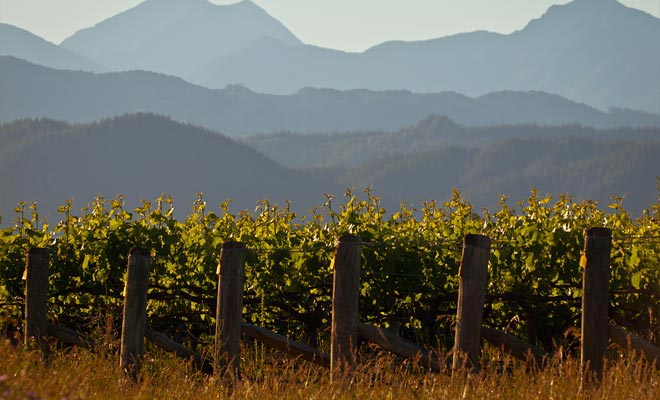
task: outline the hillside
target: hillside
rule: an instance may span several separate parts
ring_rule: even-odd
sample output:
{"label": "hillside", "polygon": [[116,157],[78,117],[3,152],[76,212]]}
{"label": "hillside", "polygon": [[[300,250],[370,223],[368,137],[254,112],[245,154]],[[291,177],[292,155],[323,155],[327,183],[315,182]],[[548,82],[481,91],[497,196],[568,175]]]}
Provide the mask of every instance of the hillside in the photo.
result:
{"label": "hillside", "polygon": [[580,200],[591,198],[600,202],[603,207],[610,202],[610,195],[625,196],[625,207],[638,213],[657,199],[656,180],[660,170],[660,128],[628,128],[598,129],[577,125],[553,126],[527,125],[508,125],[469,127],[463,126],[445,117],[434,115],[415,124],[395,131],[356,132],[340,134],[296,134],[286,133],[252,136],[242,140],[282,165],[311,170],[342,187],[372,187],[374,192],[383,196],[383,206],[396,209],[400,201],[416,204],[429,199],[447,200],[453,188],[459,188],[477,208],[494,206],[501,195],[506,195],[515,202],[527,197],[531,188],[538,188],[542,194],[570,194]]}
{"label": "hillside", "polygon": [[[528,127],[497,127],[480,133],[498,133],[480,145],[450,144],[442,139],[459,126],[444,118],[430,119],[421,124],[426,130],[411,127],[401,131],[401,152],[397,154],[360,153],[356,145],[357,162],[303,170],[283,167],[250,147],[213,132],[149,114],[134,114],[77,126],[51,120],[23,120],[0,125],[0,212],[4,220],[11,219],[17,201],[37,201],[42,215],[53,215],[55,209],[67,199],[74,197],[78,209],[100,194],[110,198],[125,193],[129,209],[142,198],[152,200],[164,193],[174,195],[178,209],[188,210],[196,192],[203,192],[210,208],[231,197],[234,209],[252,209],[258,200],[265,198],[280,204],[291,199],[295,210],[305,210],[324,201],[323,193],[339,195],[349,186],[359,190],[368,187],[383,197],[382,204],[389,210],[397,210],[400,200],[415,204],[432,199],[443,201],[450,197],[452,188],[459,188],[477,208],[495,205],[503,193],[515,202],[527,196],[533,187],[550,194],[571,193],[578,199],[593,198],[605,206],[612,194],[626,195],[625,206],[632,212],[638,213],[657,199],[656,176],[660,168],[658,131],[651,130],[605,132],[606,140],[597,139],[600,131],[577,127],[564,133],[572,135],[552,137],[553,128],[539,128],[527,138],[516,138],[514,133],[532,129]],[[389,147],[392,137],[385,138],[374,149]],[[480,134],[467,130],[466,135]]]}
{"label": "hillside", "polygon": [[126,195],[128,207],[136,205],[140,199],[153,200],[163,193],[172,195],[176,200],[177,207],[185,213],[191,207],[195,194],[202,191],[210,208],[216,210],[219,203],[231,198],[236,209],[252,209],[258,200],[268,198],[281,204],[287,199],[295,200],[295,206],[302,210],[323,200],[323,193],[335,189],[315,180],[307,174],[282,167],[247,147],[219,134],[152,115],[139,114],[119,117],[87,125],[72,125],[50,120],[24,120],[0,126],[0,212],[4,221],[13,218],[12,211],[18,201],[37,201],[42,215],[54,215],[55,209],[67,199],[75,198],[76,210],[85,205],[97,195],[113,198],[120,193]]}
{"label": "hillside", "polygon": [[658,192],[656,186],[660,160],[657,155],[660,150],[660,141],[654,140],[645,142],[621,141],[603,142],[573,137],[554,139],[508,139],[496,142],[484,149],[449,146],[403,155],[384,156],[344,170],[336,175],[339,186],[372,187],[374,192],[384,197],[383,205],[389,209],[396,209],[399,200],[418,205],[421,201],[433,199],[444,201],[449,199],[452,187],[458,188],[478,208],[495,206],[501,195],[506,195],[513,204],[527,197],[531,188],[537,188],[541,194],[568,194],[577,200],[592,199],[598,201],[603,209],[610,203],[612,195],[623,196],[625,208],[637,214],[658,200]]}
{"label": "hillside", "polygon": [[554,140],[564,138],[575,138],[617,142],[623,140],[641,143],[660,139],[660,127],[638,128],[623,127],[619,128],[599,129],[581,125],[546,126],[534,124],[510,125],[506,124],[471,127],[461,125],[444,116],[432,115],[415,124],[393,131],[362,131],[337,134],[328,133],[306,134],[281,133],[246,137],[243,141],[272,159],[284,165],[301,168],[333,166],[356,166],[371,159],[396,154],[422,153],[434,148],[452,146],[464,148],[484,148],[506,139],[528,138]]}
{"label": "hillside", "polygon": [[152,112],[235,136],[282,131],[301,132],[349,132],[363,130],[395,130],[414,123],[432,114],[445,115],[460,124],[467,126],[533,123],[547,125],[580,124],[599,127],[651,125],[660,126],[660,116],[628,110],[616,110],[606,113],[582,104],[572,102],[558,96],[539,92],[499,92],[476,98],[471,98],[455,93],[418,94],[407,91],[377,91],[362,90],[340,91],[325,89],[303,89],[292,95],[280,96],[256,93],[241,86],[233,86],[220,90],[212,90],[187,83],[181,79],[150,72],[139,71],[101,74],[56,70],[34,65],[12,57],[0,57],[0,121],[8,122],[15,119],[48,117],[72,122],[90,122],[126,113]]}
{"label": "hillside", "polygon": [[62,47],[82,54],[116,71],[129,70],[146,70],[181,76],[185,76],[220,57],[230,53],[253,41],[263,37],[271,37],[293,46],[300,44],[299,40],[285,27],[255,4],[248,0],[229,5],[219,6],[205,0],[147,0],[135,7],[105,20],[94,26],[77,32],[62,42]]}
{"label": "hillside", "polygon": [[102,72],[104,68],[88,59],[68,50],[64,49],[41,38],[27,31],[17,27],[0,22],[0,56],[12,56],[26,60],[32,63],[58,69],[80,70]]}

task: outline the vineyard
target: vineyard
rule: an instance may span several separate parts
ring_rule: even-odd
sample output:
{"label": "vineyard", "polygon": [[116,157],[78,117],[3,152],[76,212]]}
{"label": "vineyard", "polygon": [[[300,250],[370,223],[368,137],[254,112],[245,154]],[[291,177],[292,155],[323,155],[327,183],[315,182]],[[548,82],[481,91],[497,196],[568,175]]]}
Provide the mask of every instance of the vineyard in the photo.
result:
{"label": "vineyard", "polygon": [[580,326],[582,286],[581,253],[584,247],[584,229],[597,225],[612,229],[612,239],[609,319],[651,341],[660,343],[660,203],[652,205],[640,217],[627,214],[620,198],[614,198],[605,213],[592,201],[575,202],[566,196],[541,198],[534,190],[526,200],[512,206],[503,196],[496,212],[474,210],[458,191],[447,203],[424,202],[418,210],[403,204],[399,210],[383,210],[378,197],[367,191],[359,196],[349,190],[341,201],[328,195],[326,203],[304,215],[295,215],[288,205],[278,206],[263,200],[253,212],[230,213],[228,201],[211,210],[200,193],[185,220],[175,219],[173,199],[164,196],[127,211],[123,196],[112,200],[100,198],[77,214],[70,200],[59,208],[59,222],[50,226],[40,218],[35,204],[18,204],[14,221],[3,215],[0,239],[0,335],[18,340],[23,325],[25,252],[32,247],[48,247],[51,261],[48,308],[49,320],[95,338],[120,332],[127,255],[133,246],[150,249],[153,261],[149,287],[147,324],[195,350],[213,343],[218,267],[221,244],[234,239],[247,245],[243,320],[323,349],[329,346],[333,271],[331,263],[336,239],[345,234],[358,235],[362,242],[359,320],[394,330],[403,337],[430,347],[452,347],[463,235],[484,234],[492,239],[483,326],[505,330],[549,351],[560,345],[570,349],[575,343],[576,328]]}

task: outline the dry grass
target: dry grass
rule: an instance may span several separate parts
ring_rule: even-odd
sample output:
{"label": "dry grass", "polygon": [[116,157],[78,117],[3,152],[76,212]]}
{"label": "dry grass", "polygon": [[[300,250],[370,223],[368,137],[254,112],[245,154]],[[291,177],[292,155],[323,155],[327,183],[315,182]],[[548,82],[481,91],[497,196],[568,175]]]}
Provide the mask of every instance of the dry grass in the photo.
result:
{"label": "dry grass", "polygon": [[0,346],[0,399],[90,399],[216,399],[221,398],[244,399],[414,399],[530,399],[539,400],[564,399],[660,399],[660,372],[633,358],[622,358],[609,364],[600,385],[586,385],[582,383],[579,362],[571,358],[566,360],[554,359],[544,371],[533,371],[492,351],[485,355],[490,361],[479,373],[470,375],[463,373],[451,377],[445,374],[428,372],[388,355],[383,355],[363,360],[357,370],[332,382],[326,369],[275,354],[262,354],[257,351],[246,351],[242,364],[243,379],[234,385],[227,379],[209,377],[193,371],[189,365],[166,354],[150,349],[146,357],[139,383],[127,382],[118,369],[118,356],[77,349],[53,352],[45,364],[38,352],[30,352],[3,342]]}

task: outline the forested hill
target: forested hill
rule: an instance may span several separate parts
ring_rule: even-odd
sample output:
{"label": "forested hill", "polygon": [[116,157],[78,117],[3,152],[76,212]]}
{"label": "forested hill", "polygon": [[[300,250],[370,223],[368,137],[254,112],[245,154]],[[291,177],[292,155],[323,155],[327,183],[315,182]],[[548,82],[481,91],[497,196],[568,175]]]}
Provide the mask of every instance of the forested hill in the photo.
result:
{"label": "forested hill", "polygon": [[459,188],[477,209],[494,206],[502,195],[506,195],[513,204],[529,196],[530,189],[537,188],[541,194],[568,194],[577,200],[592,199],[600,203],[601,208],[606,208],[613,195],[624,197],[624,205],[626,209],[638,214],[658,200],[657,179],[660,168],[660,141],[600,141],[572,137],[553,139],[507,139],[496,142],[485,148],[443,147],[401,155],[384,156],[336,173],[336,182],[343,186],[363,187],[368,185],[385,200],[383,204],[390,210],[403,200],[415,204],[428,199],[447,200],[452,188]]}
{"label": "forested hill", "polygon": [[18,201],[37,201],[42,214],[54,215],[54,210],[67,199],[74,198],[77,210],[98,195],[114,198],[118,194],[126,195],[128,206],[135,206],[141,198],[152,200],[164,193],[172,195],[183,216],[189,211],[196,193],[203,192],[210,206],[216,210],[219,203],[231,198],[237,208],[254,208],[257,201],[266,198],[281,204],[287,199],[295,200],[300,209],[322,202],[324,192],[334,190],[304,173],[284,168],[248,147],[216,133],[153,115],[139,114],[123,116],[85,125],[75,125],[49,120],[24,120],[0,126],[0,213],[4,221],[9,222]]}
{"label": "forested hill", "polygon": [[[111,198],[119,194],[127,195],[127,208],[133,208],[140,199],[153,200],[163,193],[174,195],[178,211],[188,211],[197,192],[202,192],[211,209],[230,197],[233,201],[233,210],[254,209],[256,202],[264,198],[281,205],[291,199],[295,211],[304,211],[325,201],[325,192],[338,196],[351,186],[357,191],[371,186],[388,211],[396,211],[401,200],[417,206],[425,200],[448,201],[454,188],[458,188],[477,209],[495,205],[502,194],[515,202],[527,197],[532,188],[539,188],[541,195],[571,193],[577,200],[592,198],[606,207],[611,195],[625,196],[624,206],[637,214],[657,200],[656,177],[660,168],[660,143],[654,130],[604,131],[576,127],[561,134],[561,128],[537,128],[539,133],[526,138],[511,137],[511,133],[520,132],[531,127],[501,127],[490,140],[474,140],[479,146],[449,140],[451,130],[461,127],[440,117],[435,127],[428,119],[424,125],[427,131],[403,130],[408,141],[399,140],[401,151],[397,154],[384,153],[395,136],[372,134],[345,148],[349,156],[352,148],[363,157],[358,163],[339,163],[321,168],[295,169],[284,167],[244,144],[210,131],[149,114],[137,114],[103,120],[92,124],[76,125],[50,120],[22,120],[0,126],[0,211],[3,221],[10,221],[17,201],[38,201],[40,213],[51,215],[66,199],[75,198],[75,209],[79,209],[99,194]],[[380,153],[365,153],[371,140]],[[480,135],[467,129],[462,135]],[[316,154],[324,154],[322,144]],[[443,140],[442,123],[447,130]]]}
{"label": "forested hill", "polygon": [[388,208],[396,207],[400,200],[415,204],[428,199],[446,200],[453,187],[459,188],[476,207],[484,207],[494,205],[502,194],[516,201],[526,198],[531,188],[538,188],[544,194],[572,194],[578,199],[592,198],[606,207],[612,195],[625,196],[624,205],[638,213],[657,200],[656,179],[660,172],[660,128],[633,128],[599,129],[576,125],[556,126],[522,125],[508,125],[477,127],[462,126],[445,117],[432,116],[406,128],[392,132],[358,132],[343,134],[289,134],[263,135],[247,138],[246,142],[271,158],[285,165],[313,169],[318,173],[325,171],[340,187],[373,187],[375,193],[381,194]]}
{"label": "forested hill", "polygon": [[599,129],[577,124],[553,126],[547,126],[532,124],[483,126],[471,127],[461,125],[444,116],[432,115],[415,124],[393,131],[364,131],[341,133],[327,133],[305,134],[283,133],[251,136],[243,139],[245,143],[255,148],[277,162],[292,167],[356,166],[371,159],[394,154],[403,154],[424,152],[437,147],[453,146],[471,148],[484,148],[504,139],[521,138],[550,139],[573,138],[613,141],[625,141],[643,142],[660,140],[660,127],[652,127],[638,128],[626,127]]}

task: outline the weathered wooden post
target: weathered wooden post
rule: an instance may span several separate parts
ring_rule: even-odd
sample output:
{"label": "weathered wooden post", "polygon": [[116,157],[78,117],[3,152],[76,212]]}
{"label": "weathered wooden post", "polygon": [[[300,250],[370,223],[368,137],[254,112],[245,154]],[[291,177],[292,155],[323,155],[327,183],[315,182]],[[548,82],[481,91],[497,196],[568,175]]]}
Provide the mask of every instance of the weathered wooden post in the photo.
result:
{"label": "weathered wooden post", "polygon": [[602,378],[604,359],[608,343],[608,292],[610,273],[610,255],[612,244],[611,230],[606,228],[591,228],[585,231],[585,244],[583,257],[580,263],[584,268],[583,279],[582,313],[581,334],[581,364],[584,371],[594,374],[598,381]]}
{"label": "weathered wooden post", "polygon": [[129,256],[125,286],[122,331],[120,357],[120,369],[136,380],[141,364],[140,359],[143,351],[146,321],[147,294],[151,264],[150,250],[133,248],[129,252]]}
{"label": "weathered wooden post", "polygon": [[48,351],[47,332],[47,301],[49,269],[49,250],[45,248],[31,248],[26,255],[26,273],[25,275],[26,285],[24,344],[27,346],[35,345],[43,351],[45,355]]}
{"label": "weathered wooden post", "polygon": [[452,368],[455,372],[464,366],[474,369],[478,368],[479,362],[481,329],[486,286],[488,273],[488,262],[491,242],[488,236],[469,234],[464,237],[462,259],[459,272],[460,279],[454,351]]}
{"label": "weathered wooden post", "polygon": [[219,276],[216,316],[215,348],[215,363],[217,371],[231,371],[235,377],[239,377],[240,359],[240,345],[243,299],[243,288],[246,253],[246,247],[244,243],[236,242],[226,242],[222,244],[220,266],[218,270]]}
{"label": "weathered wooden post", "polygon": [[354,369],[356,362],[356,351],[358,316],[358,307],[360,283],[361,239],[356,236],[345,235],[339,238],[335,251],[333,265],[334,272],[333,287],[331,334],[331,375],[342,371],[346,368]]}

